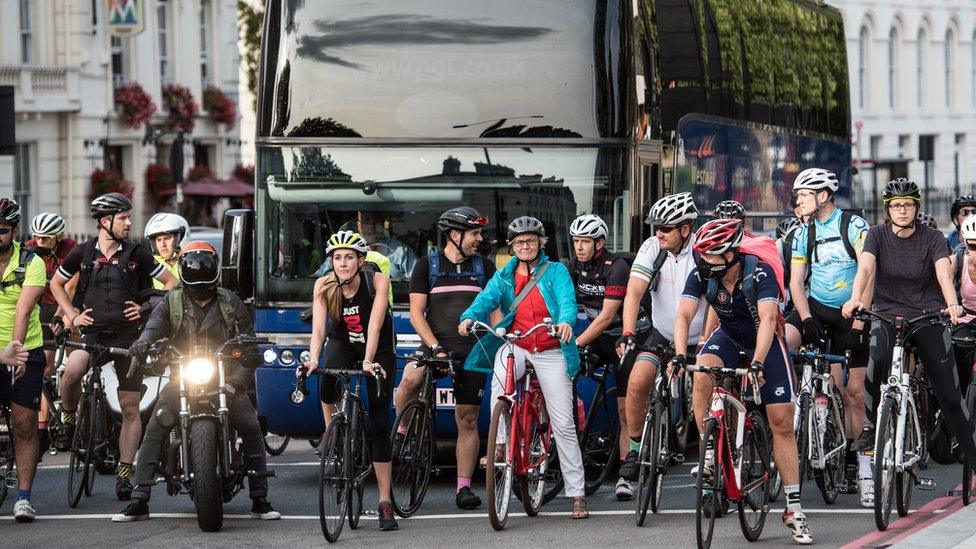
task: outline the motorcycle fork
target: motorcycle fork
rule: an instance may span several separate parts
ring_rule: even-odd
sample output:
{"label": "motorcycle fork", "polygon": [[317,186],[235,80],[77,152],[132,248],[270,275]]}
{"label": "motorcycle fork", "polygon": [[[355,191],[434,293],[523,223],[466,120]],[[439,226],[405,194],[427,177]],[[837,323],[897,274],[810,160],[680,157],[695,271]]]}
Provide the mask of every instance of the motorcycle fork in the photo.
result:
{"label": "motorcycle fork", "polygon": [[182,468],[181,479],[184,483],[190,483],[189,439],[190,430],[189,419],[190,415],[186,390],[186,383],[184,379],[184,361],[182,357],[178,361],[179,379],[179,392],[180,408],[179,415],[182,432],[180,448]]}
{"label": "motorcycle fork", "polygon": [[231,458],[235,441],[231,440],[229,420],[229,412],[227,400],[224,363],[223,359],[218,358],[217,363],[218,378],[219,382],[218,391],[218,415],[223,439],[221,456],[221,460],[223,468],[223,476],[228,477],[232,475]]}

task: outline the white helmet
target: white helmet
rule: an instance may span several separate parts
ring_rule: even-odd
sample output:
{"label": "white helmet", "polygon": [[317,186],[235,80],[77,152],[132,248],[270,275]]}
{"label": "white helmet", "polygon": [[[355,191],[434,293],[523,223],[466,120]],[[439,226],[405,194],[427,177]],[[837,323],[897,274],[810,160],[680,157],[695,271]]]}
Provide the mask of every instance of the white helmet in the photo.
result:
{"label": "white helmet", "polygon": [[43,236],[48,236],[52,237],[61,235],[65,229],[65,221],[61,216],[55,213],[51,213],[43,212],[34,217],[30,226],[30,231],[32,235]]}
{"label": "white helmet", "polygon": [[960,235],[963,240],[976,240],[976,215],[968,215],[963,221],[960,227]]}
{"label": "white helmet", "polygon": [[598,215],[592,214],[583,214],[576,218],[571,225],[569,230],[571,237],[583,237],[595,239],[601,238],[606,239],[608,235],[608,228],[605,222]]}
{"label": "white helmet", "polygon": [[181,216],[171,213],[157,213],[152,216],[147,223],[144,232],[144,236],[150,241],[150,245],[154,253],[158,253],[155,247],[154,237],[165,234],[174,234],[176,237],[176,246],[177,251],[190,242],[190,227],[186,220]]}
{"label": "white helmet", "polygon": [[828,190],[832,193],[837,192],[839,184],[837,176],[832,172],[818,168],[809,168],[799,173],[793,183],[793,191],[807,189],[816,191],[821,190]]}
{"label": "white helmet", "polygon": [[698,211],[696,207],[691,193],[684,192],[663,197],[654,203],[645,221],[648,225],[675,225],[680,223],[697,219],[698,215]]}

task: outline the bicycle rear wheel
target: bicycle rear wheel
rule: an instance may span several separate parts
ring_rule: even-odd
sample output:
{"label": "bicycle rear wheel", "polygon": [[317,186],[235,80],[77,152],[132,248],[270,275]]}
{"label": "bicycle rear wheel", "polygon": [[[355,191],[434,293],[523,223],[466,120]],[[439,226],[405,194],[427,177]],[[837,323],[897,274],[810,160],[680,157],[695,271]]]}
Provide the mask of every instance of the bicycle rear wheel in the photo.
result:
{"label": "bicycle rear wheel", "polygon": [[[814,477],[825,503],[830,504],[835,503],[840,487],[844,480],[844,451],[842,450],[825,460],[823,468],[814,470]],[[839,394],[835,389],[828,413],[825,431],[821,443],[821,448],[824,455],[837,447],[846,445],[844,431],[844,417],[843,406]]]}
{"label": "bicycle rear wheel", "polygon": [[422,502],[428,489],[434,441],[433,427],[425,403],[416,400],[407,404],[397,416],[393,429],[393,438],[395,443],[392,467],[392,504],[396,513],[405,518],[415,514]]}
{"label": "bicycle rear wheel", "polygon": [[95,410],[93,406],[94,396],[86,395],[80,400],[76,415],[76,423],[70,450],[68,477],[68,505],[73,508],[77,506],[83,493],[89,490],[89,479],[92,475],[91,469],[93,454],[91,450],[94,445],[94,432],[92,426],[94,419]]}
{"label": "bicycle rear wheel", "polygon": [[656,430],[655,426],[659,423],[658,419],[657,406],[649,402],[649,408],[645,419],[640,449],[638,453],[637,463],[639,468],[636,519],[637,526],[643,526],[652,497],[652,480],[655,475],[656,463],[656,457],[653,449],[655,445],[653,440]]}
{"label": "bicycle rear wheel", "polygon": [[[723,490],[722,481],[721,451],[718,440],[718,422],[713,418],[706,418],[704,425],[704,431],[701,438],[703,448],[699,456],[699,472],[696,482],[697,501],[696,510],[696,536],[697,544],[700,549],[707,549],[711,546],[714,530],[715,520],[719,513],[719,494]],[[711,474],[706,474],[706,451],[703,450],[708,447],[714,448],[714,461]]]}
{"label": "bicycle rear wheel", "polygon": [[324,537],[331,543],[337,541],[342,530],[348,508],[347,501],[350,492],[351,458],[347,431],[348,427],[343,419],[335,418],[330,424],[322,440],[321,449],[318,503],[320,524]]}
{"label": "bicycle rear wheel", "polygon": [[[968,505],[976,499],[976,467],[966,459],[963,468],[962,497],[964,505]],[[976,417],[976,389],[976,385],[970,385],[967,391],[965,403],[971,418]]]}
{"label": "bicycle rear wheel", "polygon": [[512,425],[511,406],[507,401],[499,400],[494,405],[488,434],[486,464],[486,497],[489,503],[488,507],[490,523],[495,530],[503,530],[507,521],[510,501],[512,492],[514,471],[513,464],[509,458],[508,443],[511,443]]}
{"label": "bicycle rear wheel", "polygon": [[889,525],[893,492],[894,477],[896,476],[895,465],[895,443],[897,415],[895,413],[897,404],[894,398],[889,396],[884,399],[881,410],[880,420],[877,427],[877,441],[874,459],[873,472],[875,483],[875,490],[874,513],[876,526],[879,531],[885,531]]}
{"label": "bicycle rear wheel", "polygon": [[[546,477],[550,462],[546,454],[550,448],[551,433],[547,425],[540,425],[537,418],[533,418],[528,434],[528,470],[525,476],[521,478],[519,483],[520,491],[520,499],[527,515],[533,517],[537,515],[544,502],[546,490]],[[544,455],[547,459],[542,459]]]}
{"label": "bicycle rear wheel", "polygon": [[585,481],[585,494],[589,496],[596,492],[606,479],[619,457],[619,421],[614,421],[611,412],[616,409],[617,391],[615,387],[604,392],[598,391],[587,414],[585,427],[581,443],[581,447]]}
{"label": "bicycle rear wheel", "polygon": [[[922,449],[915,442],[921,433],[914,407],[910,401],[906,411],[904,444],[906,460],[921,453]],[[904,472],[896,475],[896,506],[899,517],[906,517],[909,513],[914,480],[910,471],[906,469]]]}
{"label": "bicycle rear wheel", "polygon": [[747,540],[751,542],[757,541],[761,535],[769,508],[769,496],[768,489],[771,455],[771,443],[767,436],[768,430],[762,414],[758,412],[752,412],[748,415],[752,425],[747,425],[743,434],[743,443],[741,451],[741,496],[737,504],[740,527]]}

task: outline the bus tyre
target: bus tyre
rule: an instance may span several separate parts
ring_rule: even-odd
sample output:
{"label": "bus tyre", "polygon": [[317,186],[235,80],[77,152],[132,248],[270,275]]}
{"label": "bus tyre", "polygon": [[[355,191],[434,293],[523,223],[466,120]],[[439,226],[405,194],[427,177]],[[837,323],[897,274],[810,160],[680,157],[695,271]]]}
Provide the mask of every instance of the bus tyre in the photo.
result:
{"label": "bus tyre", "polygon": [[223,501],[217,455],[216,425],[212,421],[202,420],[190,424],[190,447],[193,495],[193,499],[197,514],[198,525],[201,530],[207,532],[215,532],[221,529],[223,516],[222,509]]}

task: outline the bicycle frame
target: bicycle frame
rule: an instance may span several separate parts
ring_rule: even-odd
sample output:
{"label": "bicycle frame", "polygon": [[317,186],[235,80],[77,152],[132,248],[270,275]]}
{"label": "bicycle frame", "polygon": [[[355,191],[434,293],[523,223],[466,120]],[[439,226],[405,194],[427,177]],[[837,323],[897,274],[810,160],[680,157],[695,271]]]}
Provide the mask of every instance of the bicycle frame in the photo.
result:
{"label": "bicycle frame", "polygon": [[[797,352],[797,356],[804,358],[804,366],[800,384],[798,397],[808,396],[811,400],[817,395],[826,395],[830,409],[826,412],[839,418],[839,412],[836,408],[835,392],[829,365],[833,363],[843,363],[846,359],[840,356],[829,354],[829,340],[828,343],[828,353],[820,354],[809,348],[804,348]],[[836,447],[825,452],[822,446],[823,433],[820,428],[818,420],[815,413],[806,413],[807,433],[817,433],[817,436],[807,436],[808,442],[807,448],[799,448],[800,453],[806,451],[806,457],[813,469],[822,470],[825,466],[826,462],[838,454],[844,451],[846,444],[841,444]],[[796,424],[802,412],[798,405],[795,410],[795,423],[794,430],[798,432],[800,426]],[[820,366],[815,373],[814,369],[815,365]]]}
{"label": "bicycle frame", "polygon": [[[332,416],[331,421],[343,421],[348,423],[349,427],[346,431],[346,444],[352,444],[355,434],[360,429],[359,422],[365,413],[362,399],[360,395],[360,385],[362,381],[357,374],[356,380],[345,378],[340,398],[336,406],[336,411]],[[373,470],[371,457],[368,461],[369,465],[357,475],[352,467],[348,468],[354,472],[353,478],[343,478],[343,480],[360,485]],[[364,450],[369,454],[368,444]],[[386,435],[383,433],[378,436]]]}

